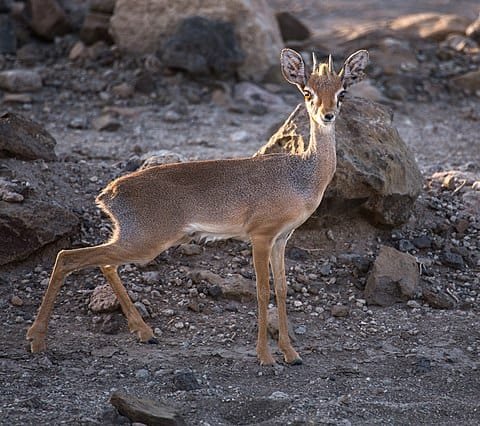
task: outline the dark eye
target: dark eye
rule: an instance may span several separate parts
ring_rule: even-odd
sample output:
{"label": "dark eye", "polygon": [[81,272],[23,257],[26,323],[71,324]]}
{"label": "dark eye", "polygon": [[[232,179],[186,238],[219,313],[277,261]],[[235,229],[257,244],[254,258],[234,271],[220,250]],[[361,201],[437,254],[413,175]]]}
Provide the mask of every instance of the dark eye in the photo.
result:
{"label": "dark eye", "polygon": [[347,92],[344,90],[342,90],[338,95],[337,97],[339,101],[343,101],[344,98]]}
{"label": "dark eye", "polygon": [[312,99],[313,95],[311,91],[309,90],[304,90],[304,92],[303,92],[305,100],[309,101],[310,100]]}

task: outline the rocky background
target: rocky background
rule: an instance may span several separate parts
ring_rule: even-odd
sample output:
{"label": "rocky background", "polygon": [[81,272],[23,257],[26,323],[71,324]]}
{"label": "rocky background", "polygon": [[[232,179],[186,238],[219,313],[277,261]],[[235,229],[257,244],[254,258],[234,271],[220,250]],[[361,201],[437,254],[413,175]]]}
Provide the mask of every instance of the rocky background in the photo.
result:
{"label": "rocky background", "polygon": [[[0,424],[209,424],[452,424],[479,424],[480,286],[480,24],[476,0],[387,2],[382,0],[346,1],[227,1],[38,0],[18,1],[0,0],[0,317],[2,324],[0,352]],[[292,336],[305,364],[289,368],[280,362],[273,368],[260,368],[255,360],[256,294],[249,244],[230,241],[201,246],[189,243],[168,251],[146,266],[125,265],[120,273],[136,306],[161,339],[158,346],[141,345],[130,336],[117,302],[97,269],[73,273],[60,293],[49,330],[48,353],[33,356],[27,352],[24,336],[36,313],[58,249],[98,244],[108,238],[111,226],[95,207],[94,198],[111,179],[144,166],[196,159],[261,155],[268,152],[297,149],[309,136],[303,111],[286,120],[302,98],[280,75],[278,56],[283,45],[300,50],[308,63],[312,50],[321,58],[332,52],[338,69],[345,57],[360,47],[370,50],[369,78],[352,87],[337,124],[338,170],[321,207],[292,238],[287,249],[288,308]],[[269,324],[274,348],[276,312],[273,297]]]}

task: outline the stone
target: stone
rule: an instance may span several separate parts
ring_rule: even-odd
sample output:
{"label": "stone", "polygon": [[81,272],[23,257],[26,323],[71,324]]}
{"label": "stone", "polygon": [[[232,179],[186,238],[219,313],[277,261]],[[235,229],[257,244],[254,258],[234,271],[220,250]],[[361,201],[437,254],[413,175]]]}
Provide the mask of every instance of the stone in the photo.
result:
{"label": "stone", "polygon": [[93,128],[98,131],[114,131],[118,130],[121,126],[121,123],[114,117],[110,114],[104,114],[100,116],[93,119],[92,124]]}
{"label": "stone", "polygon": [[6,93],[3,98],[2,101],[4,103],[10,103],[27,104],[32,102],[32,97],[30,94],[26,93]]}
{"label": "stone", "polygon": [[341,305],[335,305],[331,307],[331,312],[332,316],[337,317],[346,317],[348,316],[350,311],[348,307],[349,306]]}
{"label": "stone", "polygon": [[140,422],[148,425],[167,426],[185,426],[186,424],[182,417],[176,409],[162,402],[144,398],[140,398],[120,392],[114,392],[110,398],[110,402],[123,416],[127,417],[133,422]]}
{"label": "stone", "polygon": [[118,300],[110,286],[111,285],[105,284],[96,287],[92,293],[90,297],[90,301],[88,306],[91,311],[95,313],[108,313],[116,311],[120,309],[120,304]]}
{"label": "stone", "polygon": [[116,0],[91,0],[90,3],[90,11],[95,12],[101,13],[109,15],[112,15],[115,7]]}
{"label": "stone", "polygon": [[451,251],[446,251],[442,253],[441,258],[441,262],[446,266],[457,269],[463,269],[465,265],[462,256],[456,253],[452,253]]}
{"label": "stone", "polygon": [[407,252],[415,249],[415,247],[410,241],[405,239],[402,239],[398,241],[398,249],[403,252]]}
{"label": "stone", "polygon": [[[415,201],[421,190],[423,179],[412,153],[401,138],[392,122],[392,113],[386,107],[362,98],[346,98],[336,126],[337,156],[337,166],[335,176],[326,191],[323,202],[316,214],[320,216],[328,213],[337,215],[346,211],[350,213],[356,208],[375,224],[395,226],[405,223],[408,219]],[[304,104],[300,104],[260,150],[255,155],[279,152],[302,152],[309,142],[309,118]]]}
{"label": "stone", "polygon": [[462,201],[464,205],[465,210],[478,217],[480,217],[480,191],[479,191],[471,190],[473,191],[468,191],[462,195]]}
{"label": "stone", "polygon": [[167,68],[184,70],[194,75],[211,75],[219,77],[234,76],[239,66],[243,63],[244,55],[237,43],[232,24],[225,22],[211,20],[200,16],[194,16],[181,21],[175,32],[164,41],[162,51],[162,61]]}
{"label": "stone", "polygon": [[14,306],[19,307],[23,306],[24,303],[22,299],[17,295],[13,295],[10,300],[10,303]]}
{"label": "stone", "polygon": [[141,301],[137,301],[134,303],[134,307],[135,306],[142,317],[144,319],[146,319],[150,317],[150,314],[147,309],[144,303],[140,302]]}
{"label": "stone", "polygon": [[429,289],[423,289],[422,294],[423,298],[432,308],[439,309],[451,309],[455,307],[455,301],[447,294],[442,291],[436,292]]}
{"label": "stone", "polygon": [[181,370],[174,373],[173,383],[176,390],[187,391],[195,390],[201,387],[199,382],[192,371],[188,370]]}
{"label": "stone", "polygon": [[12,112],[8,112],[0,116],[0,158],[5,157],[13,157],[23,160],[31,160],[42,159],[48,161],[56,160],[55,148],[56,142],[54,138],[40,125],[18,114]]}
{"label": "stone", "polygon": [[273,400],[283,401],[291,399],[290,398],[290,397],[287,393],[279,391],[276,391],[274,392],[268,396],[268,399]]}
{"label": "stone", "polygon": [[417,248],[420,249],[431,248],[432,244],[432,238],[428,236],[424,235],[420,235],[422,236],[416,237],[412,240],[413,245]]}
{"label": "stone", "polygon": [[474,93],[480,90],[480,69],[475,69],[477,70],[470,71],[464,74],[457,76],[452,79],[452,84],[457,87],[462,89],[469,93]]}
{"label": "stone", "polygon": [[186,256],[192,256],[202,254],[203,250],[202,246],[201,246],[197,244],[191,243],[189,244],[181,244],[179,248],[179,252]]}
{"label": "stone", "polygon": [[375,86],[370,79],[366,79],[350,87],[349,91],[352,96],[364,98],[376,102],[386,102],[387,100],[382,91]]}
{"label": "stone", "polygon": [[0,89],[6,90],[12,92],[28,92],[37,91],[41,89],[43,85],[42,80],[40,74],[36,71],[32,70],[18,69],[11,69],[13,70],[0,71]]}
{"label": "stone", "polygon": [[181,154],[172,151],[164,150],[158,150],[156,151],[150,151],[147,153],[142,155],[141,158],[142,163],[139,169],[144,169],[150,167],[166,164],[184,162],[188,160]]}
{"label": "stone", "polygon": [[466,36],[480,44],[480,13],[479,15],[475,21],[474,21],[469,25],[468,26],[465,31]]}
{"label": "stone", "polygon": [[382,74],[390,76],[403,72],[417,69],[418,63],[416,56],[416,52],[412,45],[407,41],[390,37],[386,37],[378,41],[375,47],[369,50],[371,57],[371,62],[382,69]]}
{"label": "stone", "polygon": [[225,278],[224,278],[220,284],[222,291],[222,297],[229,300],[234,300],[243,303],[255,301],[257,296],[255,281],[246,278],[239,274],[233,274]]}
{"label": "stone", "polygon": [[419,269],[415,258],[409,254],[401,252],[391,247],[385,246],[381,246],[380,250],[374,263],[371,271],[367,279],[365,290],[365,298],[368,303],[383,306],[389,306],[399,302],[405,302],[416,297],[420,292],[419,284],[420,276]]}
{"label": "stone", "polygon": [[136,371],[135,376],[136,378],[141,379],[148,379],[150,375],[149,371],[145,369],[140,369]]}
{"label": "stone", "polygon": [[[279,328],[278,307],[272,307],[268,309],[267,318],[267,329],[269,334],[274,340],[278,340],[279,334]],[[288,334],[292,342],[296,341],[295,333],[291,324],[287,317],[288,330]]]}
{"label": "stone", "polygon": [[124,98],[124,99],[132,97],[134,93],[134,87],[131,85],[125,82],[124,82],[112,87],[112,93],[120,98]]}
{"label": "stone", "polygon": [[28,0],[26,6],[27,14],[29,17],[29,23],[31,28],[36,35],[48,40],[52,40],[57,36],[64,35],[71,31],[71,25],[65,12],[56,0]]}
{"label": "stone", "polygon": [[115,42],[121,50],[137,53],[155,53],[174,32],[178,27],[179,23],[190,17],[198,16],[212,20],[232,23],[236,37],[245,56],[243,63],[238,69],[239,78],[261,81],[272,65],[278,67],[278,55],[283,45],[279,29],[273,12],[265,0],[260,0],[253,2],[249,0],[231,0],[227,2],[219,2],[215,0],[205,0],[201,2],[192,2],[188,0],[178,0],[174,2],[166,0],[147,0],[140,2],[129,0],[118,0],[111,21],[111,31]]}
{"label": "stone", "polygon": [[19,260],[23,260],[40,248],[72,232],[78,224],[78,218],[66,208],[53,201],[46,202],[32,197],[27,198],[21,203],[8,203],[0,200],[0,265]]}
{"label": "stone", "polygon": [[90,12],[86,16],[79,34],[80,37],[83,42],[88,45],[91,45],[98,41],[104,41],[110,43],[112,42],[112,38],[109,32],[110,19],[111,15],[97,12]]}
{"label": "stone", "polygon": [[390,23],[389,27],[396,32],[398,32],[405,37],[412,39],[419,38],[426,38],[437,42],[442,41],[450,34],[454,33],[463,34],[469,23],[468,19],[458,15],[450,14],[432,13],[428,12],[401,16],[395,19]]}
{"label": "stone", "polygon": [[8,14],[0,13],[0,54],[13,54],[16,52],[17,44],[16,36],[14,27],[11,16]]}
{"label": "stone", "polygon": [[82,59],[87,57],[87,48],[83,42],[81,41],[77,41],[73,46],[70,51],[69,54],[69,59],[73,61],[75,61],[79,59]]}
{"label": "stone", "polygon": [[297,41],[302,41],[308,39],[311,35],[310,31],[307,26],[300,21],[297,17],[288,12],[276,12],[276,17],[282,38],[285,42],[294,40]]}

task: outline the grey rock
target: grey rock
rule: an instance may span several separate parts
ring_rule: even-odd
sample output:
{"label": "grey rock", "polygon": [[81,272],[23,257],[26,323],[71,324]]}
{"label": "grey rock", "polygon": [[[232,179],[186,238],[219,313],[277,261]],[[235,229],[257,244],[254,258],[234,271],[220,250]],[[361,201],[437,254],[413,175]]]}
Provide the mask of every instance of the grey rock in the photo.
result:
{"label": "grey rock", "polygon": [[382,306],[389,306],[399,302],[405,302],[416,297],[420,293],[419,280],[420,278],[419,269],[415,258],[407,253],[403,253],[393,248],[382,245],[369,275],[365,289],[365,298],[369,304],[374,304]]}
{"label": "grey rock", "polygon": [[289,12],[278,12],[276,16],[282,38],[285,42],[294,40],[301,41],[308,39],[311,36],[310,31],[306,25],[304,24],[297,18]]}
{"label": "grey rock", "polygon": [[146,319],[150,317],[150,315],[144,303],[140,302],[141,301],[136,301],[134,304],[135,308],[136,307],[143,319]]}
{"label": "grey rock", "polygon": [[105,284],[96,287],[92,293],[90,297],[90,301],[88,306],[91,311],[95,313],[108,313],[113,312],[120,309],[120,304],[109,284]]}
{"label": "grey rock", "polygon": [[447,294],[442,291],[436,292],[430,289],[423,289],[422,294],[423,298],[432,308],[441,309],[450,309],[454,308],[456,304],[454,300]]}
{"label": "grey rock", "polygon": [[0,54],[12,54],[16,52],[17,45],[15,32],[11,16],[9,14],[5,14],[0,11]]}
{"label": "grey rock", "polygon": [[78,217],[54,201],[48,202],[29,197],[22,203],[8,203],[0,201],[0,254],[0,265],[6,264],[13,261],[24,259],[43,246],[52,242],[63,236],[70,234],[78,224]]}
{"label": "grey rock", "polygon": [[[352,98],[345,101],[336,127],[337,141],[337,167],[335,175],[326,192],[323,203],[317,211],[317,216],[327,212],[338,214],[344,211],[350,212],[355,208],[366,213],[371,221],[383,225],[396,226],[407,221],[414,203],[421,190],[423,180],[413,155],[400,137],[392,122],[392,113],[384,107],[371,101],[359,98]],[[290,116],[271,137],[267,143],[255,155],[279,152],[304,152],[309,140],[309,118],[304,104],[300,104]]]}
{"label": "grey rock", "polygon": [[52,40],[57,36],[63,35],[71,31],[71,25],[65,12],[56,0],[28,0],[26,7],[29,20],[29,24],[35,34],[47,40]]}
{"label": "grey rock", "polygon": [[37,91],[42,88],[42,80],[40,74],[34,70],[16,69],[0,71],[0,89],[12,92],[26,92]]}
{"label": "grey rock", "polygon": [[422,236],[416,237],[411,241],[416,248],[421,249],[430,248],[432,245],[432,238],[428,236],[424,235],[420,235]]}
{"label": "grey rock", "polygon": [[[269,334],[273,339],[278,340],[279,334],[279,324],[278,311],[277,307],[269,308],[267,318],[267,329]],[[290,322],[287,317],[288,330],[288,334],[291,340],[294,341],[296,340],[295,332]]]}
{"label": "grey rock", "polygon": [[90,10],[94,12],[105,13],[103,14],[111,15],[114,11],[116,0],[91,0],[90,3]]}
{"label": "grey rock", "polygon": [[139,379],[145,379],[149,378],[150,374],[148,370],[144,369],[140,369],[135,372],[135,377]]}
{"label": "grey rock", "polygon": [[176,371],[174,376],[173,381],[174,386],[176,390],[189,391],[198,389],[201,387],[199,382],[192,371],[188,370],[182,371]]}
{"label": "grey rock", "polygon": [[337,317],[346,317],[349,315],[350,311],[348,307],[349,306],[341,305],[334,305],[333,307],[332,305],[331,312],[332,316]]}
{"label": "grey rock", "polygon": [[95,130],[100,131],[114,131],[118,130],[121,126],[121,123],[115,118],[112,115],[108,114],[104,114],[98,117],[97,117],[92,121],[92,125]]}
{"label": "grey rock", "polygon": [[187,425],[176,409],[162,402],[144,398],[140,398],[119,392],[114,392],[110,398],[110,402],[123,416],[127,417],[133,422],[140,422],[149,425],[176,426],[182,426]]}
{"label": "grey rock", "polygon": [[173,163],[184,162],[188,159],[181,154],[172,151],[164,150],[159,150],[155,151],[151,151],[141,156],[140,161],[142,161],[140,169],[144,169],[149,167]]}
{"label": "grey rock", "polygon": [[225,278],[224,278],[220,285],[222,293],[222,297],[226,299],[231,300],[242,302],[250,302],[256,300],[257,295],[255,282],[252,280],[246,278],[239,274],[233,274]]}
{"label": "grey rock", "polygon": [[449,267],[459,269],[463,269],[465,265],[462,256],[456,253],[452,253],[451,251],[446,251],[442,253],[441,258],[441,262],[445,265]]}
{"label": "grey rock", "polygon": [[111,16],[108,14],[96,12],[89,12],[85,18],[80,32],[80,37],[83,42],[88,45],[94,44],[96,42],[100,41],[104,41],[110,43],[112,42],[112,38],[109,32],[110,18]]}
{"label": "grey rock", "polygon": [[401,239],[398,243],[398,249],[403,252],[407,252],[415,249],[415,247],[410,241],[405,239]]}
{"label": "grey rock", "polygon": [[170,68],[183,70],[196,75],[230,76],[235,74],[238,67],[242,64],[244,56],[236,40],[233,27],[231,23],[215,21],[199,16],[194,16],[186,19],[180,23],[177,29],[164,43],[162,58],[164,65]]}
{"label": "grey rock", "polygon": [[54,150],[56,143],[55,139],[40,125],[17,114],[11,112],[0,115],[0,157],[13,157],[24,160],[30,160],[43,159],[49,161],[56,159],[56,155]]}
{"label": "grey rock", "polygon": [[268,399],[275,400],[286,400],[290,399],[290,397],[287,393],[279,391],[276,391],[269,395]]}

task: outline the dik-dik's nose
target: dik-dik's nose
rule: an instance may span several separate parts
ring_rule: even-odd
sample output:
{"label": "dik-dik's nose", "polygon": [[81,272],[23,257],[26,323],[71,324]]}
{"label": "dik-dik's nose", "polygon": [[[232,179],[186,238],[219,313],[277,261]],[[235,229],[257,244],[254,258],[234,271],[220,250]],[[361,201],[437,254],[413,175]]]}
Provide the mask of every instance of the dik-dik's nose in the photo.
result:
{"label": "dik-dik's nose", "polygon": [[330,122],[334,121],[335,117],[335,114],[333,113],[327,113],[323,115],[323,120],[326,122]]}

